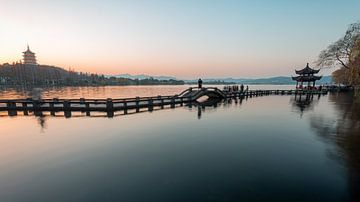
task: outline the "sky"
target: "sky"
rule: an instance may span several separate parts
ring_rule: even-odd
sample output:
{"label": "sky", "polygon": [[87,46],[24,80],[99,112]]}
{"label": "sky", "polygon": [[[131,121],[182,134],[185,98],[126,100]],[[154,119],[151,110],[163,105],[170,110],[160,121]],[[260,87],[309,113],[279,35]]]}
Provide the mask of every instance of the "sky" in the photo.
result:
{"label": "sky", "polygon": [[[307,62],[313,64],[320,52],[333,42],[343,36],[349,24],[360,20],[360,0],[354,0],[206,0],[115,0],[87,1],[75,0],[71,1],[9,0],[0,0],[0,63],[22,60],[22,54],[28,42],[32,51],[36,53],[39,64],[55,65],[66,69],[71,68],[77,71],[106,74],[141,74],[174,76],[178,78],[212,78],[216,77],[251,78],[294,75],[294,69],[304,68]],[[322,70],[323,76],[328,74],[335,69]]]}

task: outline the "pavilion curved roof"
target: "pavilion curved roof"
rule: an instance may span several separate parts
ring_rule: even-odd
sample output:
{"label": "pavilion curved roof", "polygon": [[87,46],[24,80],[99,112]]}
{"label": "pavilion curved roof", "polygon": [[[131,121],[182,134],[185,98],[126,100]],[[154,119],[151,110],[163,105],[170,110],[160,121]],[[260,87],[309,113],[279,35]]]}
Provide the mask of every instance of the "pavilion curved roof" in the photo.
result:
{"label": "pavilion curved roof", "polygon": [[309,76],[300,76],[292,77],[293,80],[300,82],[310,82],[314,81],[319,80],[323,77],[321,76],[317,76],[311,75]]}
{"label": "pavilion curved roof", "polygon": [[295,70],[296,74],[302,75],[303,74],[317,74],[320,70],[321,69],[316,70],[309,67],[309,63],[306,64],[308,65],[304,68],[300,70]]}

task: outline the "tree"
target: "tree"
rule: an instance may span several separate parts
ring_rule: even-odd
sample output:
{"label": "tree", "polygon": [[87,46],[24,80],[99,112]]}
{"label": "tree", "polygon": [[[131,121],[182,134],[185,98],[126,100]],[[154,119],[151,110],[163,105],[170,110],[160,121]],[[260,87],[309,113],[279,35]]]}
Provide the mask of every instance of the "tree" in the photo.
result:
{"label": "tree", "polygon": [[348,67],[342,67],[332,73],[333,80],[337,83],[354,86],[356,86],[360,85],[360,40],[357,40],[357,41],[353,48],[351,49],[349,58]]}
{"label": "tree", "polygon": [[347,77],[347,69],[344,67],[341,68],[333,72],[332,73],[332,78],[335,83],[340,84],[349,85]]}
{"label": "tree", "polygon": [[[350,69],[351,73],[351,83],[355,88],[355,95],[359,97],[360,97],[360,40],[358,39],[356,44],[354,48],[352,50],[350,56],[350,60],[349,58],[351,65]],[[360,101],[360,99],[357,100]]]}
{"label": "tree", "polygon": [[321,52],[317,61],[317,65],[323,67],[333,67],[339,65],[347,69],[350,69],[351,62],[350,58],[351,52],[352,50],[360,39],[360,22],[358,22],[350,25],[343,38],[342,38],[330,45],[324,50]]}

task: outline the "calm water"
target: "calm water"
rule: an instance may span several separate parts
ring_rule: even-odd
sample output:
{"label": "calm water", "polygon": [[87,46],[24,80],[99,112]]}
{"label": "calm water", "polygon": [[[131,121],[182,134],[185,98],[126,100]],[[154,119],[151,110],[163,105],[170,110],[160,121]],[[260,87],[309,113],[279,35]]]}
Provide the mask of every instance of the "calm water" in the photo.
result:
{"label": "calm water", "polygon": [[[308,100],[292,96],[266,96],[240,101],[225,101],[214,106],[204,107],[194,105],[119,116],[113,118],[76,116],[66,119],[60,113],[55,117],[45,115],[40,117],[19,115],[15,117],[0,116],[0,201],[358,201],[360,194],[360,113],[359,104],[353,103],[350,95],[338,94],[330,94]],[[143,95],[178,93],[182,86],[176,86],[163,89],[159,87],[119,87],[99,89],[79,88],[65,88],[57,95],[73,97],[114,97],[113,95],[129,97],[140,91],[147,92]],[[2,97],[16,97],[29,92],[8,90],[3,92]],[[51,90],[45,90],[43,97],[50,95]],[[130,94],[122,94],[125,90]]]}
{"label": "calm water", "polygon": [[[38,89],[18,88],[8,88],[0,89],[0,99],[9,99],[29,97],[33,96],[34,91],[42,91],[42,98],[52,98],[56,97],[65,98],[82,98],[80,97],[89,98],[129,98],[139,96],[148,96],[167,95],[171,95],[180,94],[184,90],[190,87],[194,87],[194,85],[169,85],[167,86],[114,86],[92,87],[54,87]],[[249,88],[251,90],[259,90],[284,89],[282,90],[290,89],[294,89],[294,85],[250,85]],[[223,89],[224,85],[210,85],[213,87],[218,87],[219,89]]]}

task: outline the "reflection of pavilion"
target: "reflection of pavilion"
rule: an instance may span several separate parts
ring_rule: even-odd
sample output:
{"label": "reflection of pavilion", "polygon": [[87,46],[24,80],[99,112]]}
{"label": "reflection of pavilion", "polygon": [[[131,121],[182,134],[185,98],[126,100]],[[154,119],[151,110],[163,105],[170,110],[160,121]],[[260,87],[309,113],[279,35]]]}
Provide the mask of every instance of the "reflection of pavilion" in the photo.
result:
{"label": "reflection of pavilion", "polygon": [[[314,104],[314,95],[310,93],[306,93],[308,94],[300,94],[296,95],[291,99],[293,104],[293,108],[300,112],[300,116],[302,116],[305,111],[313,110]],[[317,99],[315,99],[315,103],[320,99],[320,95],[319,95],[315,97],[317,97]]]}

